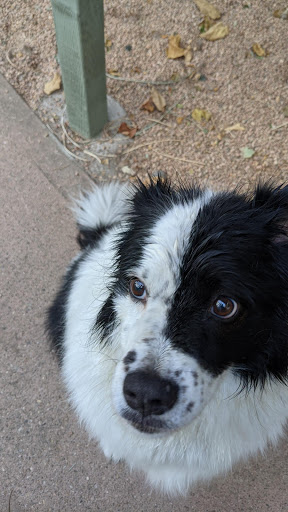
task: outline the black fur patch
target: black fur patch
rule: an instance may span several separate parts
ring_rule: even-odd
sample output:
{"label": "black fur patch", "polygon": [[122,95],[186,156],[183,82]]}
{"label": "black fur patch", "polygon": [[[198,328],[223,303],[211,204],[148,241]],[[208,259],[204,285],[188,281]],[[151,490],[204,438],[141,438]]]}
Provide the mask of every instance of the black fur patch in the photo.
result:
{"label": "black fur patch", "polygon": [[79,266],[85,257],[85,253],[83,253],[71,266],[62,280],[62,283],[58,292],[52,304],[47,312],[46,323],[46,329],[53,345],[61,362],[63,356],[62,352],[65,329],[65,318],[66,306],[72,285]]}
{"label": "black fur patch", "polygon": [[88,247],[95,247],[102,237],[111,229],[112,225],[107,224],[109,225],[99,225],[95,228],[85,228],[79,225],[78,226],[79,232],[77,237],[77,241],[81,249],[84,249]]}
{"label": "black fur patch", "polygon": [[[241,378],[244,386],[263,385],[268,378],[287,379],[288,357],[288,253],[287,234],[285,239],[285,226],[288,216],[288,188],[274,189],[267,187],[259,187],[253,198],[228,193],[218,195],[202,208],[192,229],[190,243],[181,268],[181,281],[175,295],[171,306],[166,333],[176,347],[192,355],[213,375],[217,375],[229,366],[235,367],[235,371]],[[210,306],[219,295],[232,298],[240,304],[240,311],[234,320],[224,320],[213,315]]]}

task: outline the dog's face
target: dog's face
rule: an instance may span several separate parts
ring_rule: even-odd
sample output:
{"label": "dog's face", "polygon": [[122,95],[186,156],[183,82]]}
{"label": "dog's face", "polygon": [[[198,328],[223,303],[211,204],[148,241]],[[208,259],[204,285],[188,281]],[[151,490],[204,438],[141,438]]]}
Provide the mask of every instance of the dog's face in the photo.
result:
{"label": "dog's face", "polygon": [[190,196],[172,191],[159,185],[148,190],[140,190],[134,199],[128,225],[118,240],[115,278],[110,295],[99,313],[95,327],[106,345],[117,342],[117,354],[118,358],[112,383],[112,399],[117,413],[139,431],[149,434],[163,433],[179,429],[193,420],[212,398],[224,371],[233,372],[239,379],[239,389],[262,386],[271,379],[284,380],[287,375],[287,285],[286,194],[280,190],[260,189],[252,200],[232,194],[215,195],[197,190],[190,191]]}

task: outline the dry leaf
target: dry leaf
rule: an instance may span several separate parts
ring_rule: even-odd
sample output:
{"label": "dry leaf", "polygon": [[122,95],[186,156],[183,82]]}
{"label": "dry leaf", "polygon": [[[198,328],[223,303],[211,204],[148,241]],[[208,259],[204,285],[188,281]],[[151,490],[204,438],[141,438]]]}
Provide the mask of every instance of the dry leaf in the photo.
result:
{"label": "dry leaf", "polygon": [[228,133],[232,131],[244,131],[245,129],[244,127],[239,124],[241,123],[235,123],[237,124],[228,127],[223,130],[225,131],[223,132]]}
{"label": "dry leaf", "polygon": [[200,34],[200,37],[210,41],[214,41],[225,38],[229,33],[229,29],[228,26],[222,24],[224,23],[220,22],[219,22],[214,25],[210,27],[210,29],[206,32],[202,34]]}
{"label": "dry leaf", "polygon": [[218,9],[211,4],[206,0],[194,0],[194,2],[197,6],[201,13],[206,16],[209,16],[210,18],[215,20],[220,18],[222,16],[221,15]]}
{"label": "dry leaf", "polygon": [[151,94],[152,100],[158,111],[162,112],[164,111],[166,106],[166,102],[163,96],[157,91],[155,87],[154,86],[151,90]]}
{"label": "dry leaf", "polygon": [[45,94],[49,95],[58,90],[61,88],[61,77],[57,71],[54,75],[53,79],[45,84],[44,89]]}
{"label": "dry leaf", "polygon": [[136,134],[137,130],[137,127],[133,127],[135,128],[132,128],[129,134],[130,139],[131,138],[134,138]]}
{"label": "dry leaf", "polygon": [[182,123],[185,118],[186,117],[181,116],[183,117],[178,117],[177,116],[176,121],[178,125],[182,124]]}
{"label": "dry leaf", "polygon": [[189,66],[190,66],[191,61],[193,57],[193,54],[190,46],[186,48],[184,52],[184,59],[186,67]]}
{"label": "dry leaf", "polygon": [[155,110],[155,106],[150,97],[145,103],[144,102],[140,108],[140,110],[145,110],[151,113],[152,112]]}
{"label": "dry leaf", "polygon": [[287,20],[288,18],[288,8],[284,8],[286,9],[279,9],[274,11],[273,14],[274,17],[279,18],[285,20]]}
{"label": "dry leaf", "polygon": [[113,44],[111,40],[110,39],[106,39],[105,43],[105,47],[108,52],[111,48]]}
{"label": "dry leaf", "polygon": [[120,133],[123,135],[128,136],[131,138],[133,138],[135,135],[137,131],[137,127],[132,128],[128,126],[126,122],[122,122],[118,130],[118,133]]}
{"label": "dry leaf", "polygon": [[254,43],[252,47],[252,51],[259,57],[263,57],[267,56],[267,54],[266,50],[263,49],[258,43]]}
{"label": "dry leaf", "polygon": [[247,147],[242,147],[241,150],[243,158],[249,158],[253,157],[254,153],[255,155],[255,150],[252,149]]}
{"label": "dry leaf", "polygon": [[197,108],[193,110],[192,114],[191,114],[193,119],[198,122],[205,121],[209,121],[211,118],[211,114],[210,112],[203,109],[197,109]]}
{"label": "dry leaf", "polygon": [[185,55],[185,49],[180,47],[181,36],[177,35],[173,35],[169,37],[169,40],[167,52],[167,57],[171,59],[174,59],[182,57]]}
{"label": "dry leaf", "polygon": [[120,75],[117,69],[107,69],[107,73],[113,76],[120,76]]}

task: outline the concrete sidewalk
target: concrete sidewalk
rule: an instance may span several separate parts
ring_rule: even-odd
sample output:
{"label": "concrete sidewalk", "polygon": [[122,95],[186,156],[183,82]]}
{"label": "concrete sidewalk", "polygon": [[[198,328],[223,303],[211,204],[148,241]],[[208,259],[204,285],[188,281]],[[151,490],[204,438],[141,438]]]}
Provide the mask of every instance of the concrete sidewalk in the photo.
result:
{"label": "concrete sidewalk", "polygon": [[150,491],[138,475],[130,475],[122,463],[116,466],[105,459],[94,441],[90,441],[67,404],[65,392],[59,377],[57,362],[49,349],[43,327],[44,313],[56,289],[60,276],[76,250],[74,222],[68,208],[67,197],[89,182],[87,176],[70,160],[63,153],[44,126],[4,79],[0,77],[0,129],[1,157],[0,164],[1,238],[1,339],[0,404],[1,414],[0,477],[0,510],[4,512],[36,511],[71,512],[101,511],[114,512],[169,512],[173,511],[218,512],[259,511],[288,512],[288,448],[286,439],[277,450],[268,452],[267,457],[255,460],[207,486],[199,486],[185,498],[173,500]]}

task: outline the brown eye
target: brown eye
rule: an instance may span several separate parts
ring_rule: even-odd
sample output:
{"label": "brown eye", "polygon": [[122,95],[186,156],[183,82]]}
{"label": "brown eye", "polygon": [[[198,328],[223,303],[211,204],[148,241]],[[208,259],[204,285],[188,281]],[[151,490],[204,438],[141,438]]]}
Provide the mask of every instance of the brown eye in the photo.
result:
{"label": "brown eye", "polygon": [[135,278],[130,281],[130,291],[131,295],[137,299],[141,300],[145,300],[146,298],[146,290],[145,286],[143,282],[136,278]]}
{"label": "brown eye", "polygon": [[237,302],[233,299],[225,297],[218,297],[214,302],[211,308],[211,312],[216,316],[220,318],[227,319],[231,318],[237,314],[239,306],[238,306]]}

